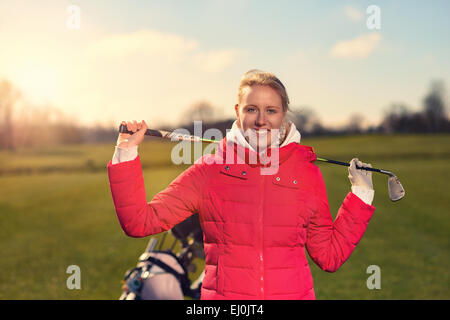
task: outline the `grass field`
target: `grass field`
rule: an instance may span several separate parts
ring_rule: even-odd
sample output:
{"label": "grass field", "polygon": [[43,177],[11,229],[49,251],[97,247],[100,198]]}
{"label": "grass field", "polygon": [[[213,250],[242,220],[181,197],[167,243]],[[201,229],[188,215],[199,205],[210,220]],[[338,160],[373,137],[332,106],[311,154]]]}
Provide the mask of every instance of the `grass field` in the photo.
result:
{"label": "grass field", "polygon": [[[117,220],[109,188],[106,166],[114,151],[113,144],[103,145],[86,145],[20,150],[14,153],[0,151],[0,299],[117,299],[121,292],[121,280],[126,270],[134,266],[139,255],[145,248],[149,238],[136,239],[125,236]],[[350,258],[336,273],[325,273],[310,261],[317,299],[450,299],[449,261],[450,199],[447,188],[450,180],[450,135],[404,135],[384,136],[361,136],[303,139],[302,144],[313,146],[318,156],[343,161],[356,157],[377,167],[392,171],[399,177],[406,191],[405,199],[392,204],[387,195],[387,177],[374,173],[375,200],[375,213],[363,238]],[[171,166],[170,155],[173,142],[149,139],[138,149],[143,165],[148,201],[188,166]],[[317,162],[324,176],[331,212],[334,217],[350,187],[347,168],[340,166]],[[70,265],[78,265],[81,269],[81,290],[69,290],[66,286],[67,275],[66,268]],[[365,272],[369,265],[378,265],[381,271],[381,290],[369,290],[365,283],[370,275]],[[199,274],[203,267],[203,261],[197,261]]]}

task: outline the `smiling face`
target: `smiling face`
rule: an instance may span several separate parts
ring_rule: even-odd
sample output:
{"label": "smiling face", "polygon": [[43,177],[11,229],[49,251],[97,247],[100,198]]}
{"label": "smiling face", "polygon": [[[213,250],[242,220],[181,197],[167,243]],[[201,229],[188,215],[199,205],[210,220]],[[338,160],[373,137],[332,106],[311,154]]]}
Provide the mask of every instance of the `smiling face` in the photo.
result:
{"label": "smiling face", "polygon": [[253,147],[257,146],[260,150],[275,144],[278,136],[279,130],[286,116],[286,111],[283,111],[282,100],[279,94],[272,88],[266,85],[254,85],[245,89],[246,91],[238,105],[235,106],[238,127],[244,131],[244,135],[246,139]]}

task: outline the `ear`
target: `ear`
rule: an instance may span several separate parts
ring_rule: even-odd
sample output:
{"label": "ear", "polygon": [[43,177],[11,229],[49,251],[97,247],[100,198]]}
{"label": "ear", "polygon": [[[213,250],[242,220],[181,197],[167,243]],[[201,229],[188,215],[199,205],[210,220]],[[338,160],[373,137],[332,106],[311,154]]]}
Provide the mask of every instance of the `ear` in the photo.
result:
{"label": "ear", "polygon": [[237,122],[237,125],[240,129],[240,125],[239,112],[239,106],[237,103],[235,106],[235,110]]}

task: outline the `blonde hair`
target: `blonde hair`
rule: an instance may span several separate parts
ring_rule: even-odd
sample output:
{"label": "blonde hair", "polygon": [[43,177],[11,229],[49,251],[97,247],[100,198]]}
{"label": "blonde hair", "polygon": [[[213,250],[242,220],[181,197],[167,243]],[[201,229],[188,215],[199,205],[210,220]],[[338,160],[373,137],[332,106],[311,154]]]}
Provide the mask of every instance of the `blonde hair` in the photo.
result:
{"label": "blonde hair", "polygon": [[274,74],[260,70],[256,69],[252,69],[245,73],[241,79],[238,90],[238,104],[241,101],[245,93],[245,89],[250,87],[254,85],[265,85],[269,86],[275,90],[280,96],[282,101],[282,108],[285,113],[289,110],[289,99],[286,90],[284,86],[281,82]]}

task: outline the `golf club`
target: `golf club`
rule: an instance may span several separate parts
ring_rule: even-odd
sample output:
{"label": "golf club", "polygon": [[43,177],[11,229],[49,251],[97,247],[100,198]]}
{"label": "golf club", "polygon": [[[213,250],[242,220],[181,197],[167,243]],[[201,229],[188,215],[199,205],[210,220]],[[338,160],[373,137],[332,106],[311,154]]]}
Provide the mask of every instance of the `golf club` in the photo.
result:
{"label": "golf club", "polygon": [[[388,185],[389,197],[391,201],[397,201],[403,198],[405,194],[405,191],[397,176],[391,172],[386,170],[374,168],[366,167],[362,167],[356,166],[357,169],[376,172],[388,175]],[[220,141],[201,138],[201,137],[173,132],[161,130],[147,129],[145,135],[169,139],[173,141],[183,141],[200,142],[204,142],[219,143]],[[317,157],[317,160],[320,161],[335,164],[346,166],[350,166],[349,163],[328,159]],[[124,133],[133,134],[134,132],[128,130],[126,125],[121,124],[119,128],[119,133]]]}

